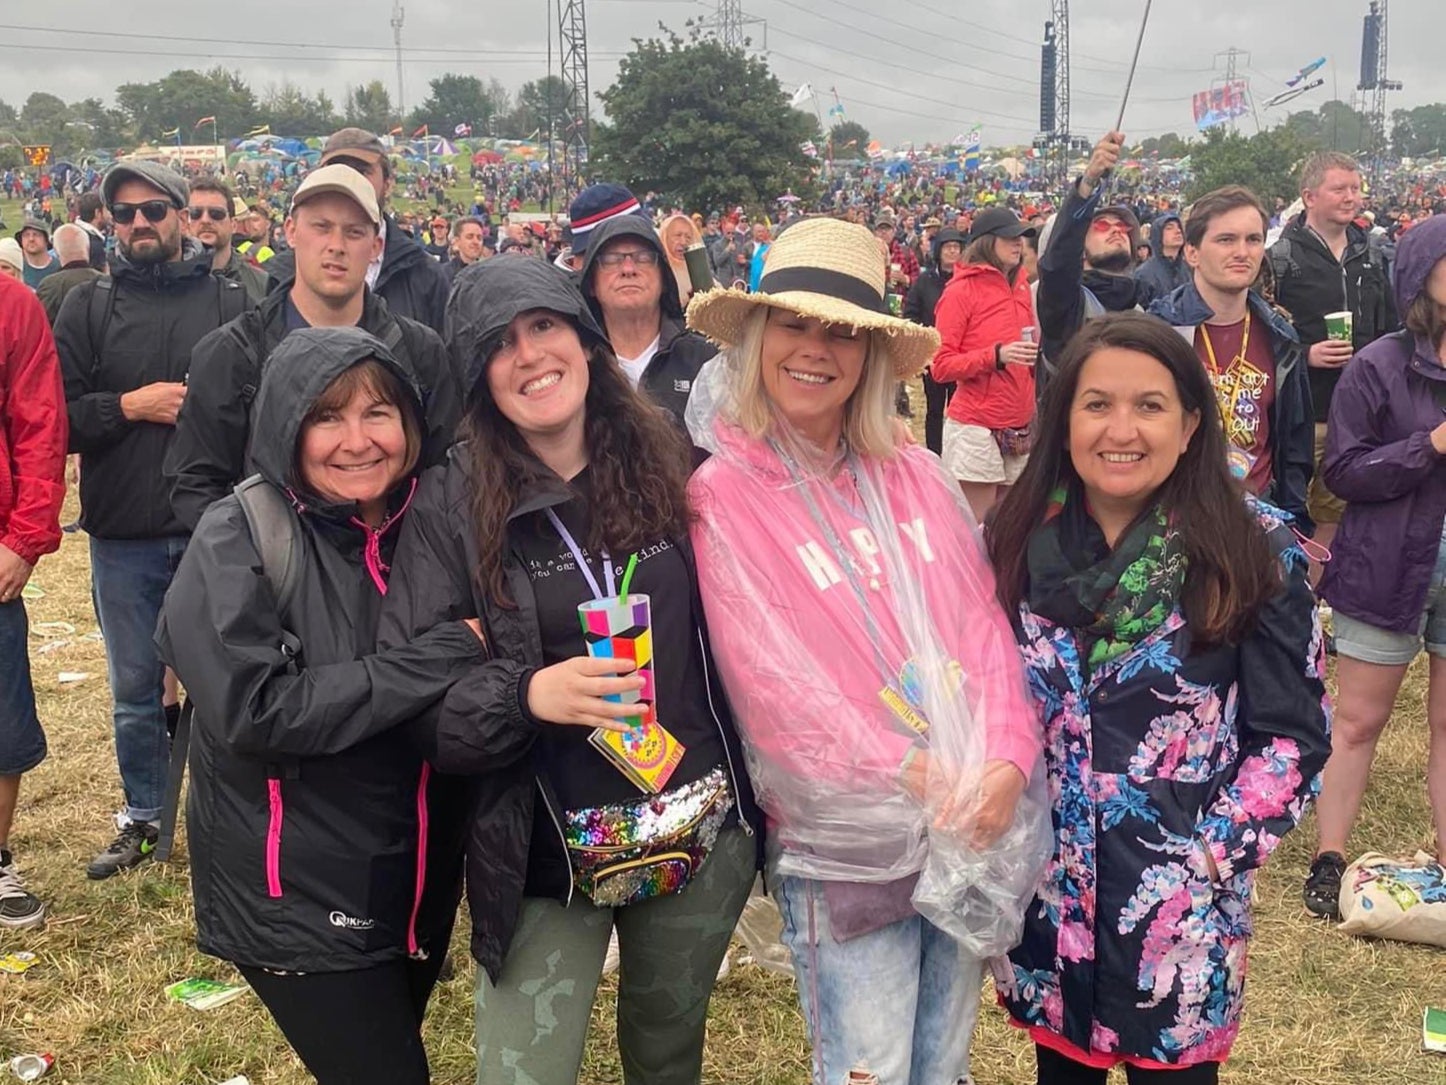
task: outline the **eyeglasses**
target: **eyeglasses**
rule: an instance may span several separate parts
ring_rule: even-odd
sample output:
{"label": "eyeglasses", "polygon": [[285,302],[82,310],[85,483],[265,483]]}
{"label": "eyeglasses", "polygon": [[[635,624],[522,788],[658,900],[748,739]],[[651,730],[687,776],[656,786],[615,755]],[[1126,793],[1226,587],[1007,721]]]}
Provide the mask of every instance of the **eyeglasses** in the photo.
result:
{"label": "eyeglasses", "polygon": [[659,260],[659,255],[656,250],[648,249],[627,250],[604,252],[597,257],[598,263],[604,267],[613,268],[622,266],[630,258],[636,266],[656,266]]}
{"label": "eyeglasses", "polygon": [[1130,233],[1130,227],[1125,223],[1116,219],[1102,217],[1094,219],[1091,224],[1090,229],[1099,234],[1119,233],[1127,235]]}
{"label": "eyeglasses", "polygon": [[130,225],[134,221],[138,210],[147,221],[153,224],[161,223],[175,207],[169,200],[156,199],[134,204],[130,203],[113,203],[110,209],[113,220],[122,225]]}
{"label": "eyeglasses", "polygon": [[211,207],[187,207],[187,213],[192,222],[198,222],[207,217],[214,222],[224,221],[231,216],[227,209]]}

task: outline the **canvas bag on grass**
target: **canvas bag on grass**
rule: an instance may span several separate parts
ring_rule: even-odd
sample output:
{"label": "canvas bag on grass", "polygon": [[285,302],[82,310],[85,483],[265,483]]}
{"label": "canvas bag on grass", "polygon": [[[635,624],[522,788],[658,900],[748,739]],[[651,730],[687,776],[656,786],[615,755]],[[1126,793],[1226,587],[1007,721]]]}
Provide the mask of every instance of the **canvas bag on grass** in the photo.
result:
{"label": "canvas bag on grass", "polygon": [[1350,865],[1343,876],[1339,904],[1342,919],[1341,930],[1346,933],[1446,948],[1446,870],[1428,854],[1419,851],[1413,860],[1393,859],[1379,853],[1367,853]]}

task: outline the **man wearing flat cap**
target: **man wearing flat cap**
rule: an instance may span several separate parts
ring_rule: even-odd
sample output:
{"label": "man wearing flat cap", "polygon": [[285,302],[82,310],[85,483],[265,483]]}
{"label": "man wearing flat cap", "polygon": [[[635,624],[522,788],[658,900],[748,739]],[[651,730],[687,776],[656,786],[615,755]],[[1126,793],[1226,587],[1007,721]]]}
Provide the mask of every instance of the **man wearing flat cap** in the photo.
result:
{"label": "man wearing flat cap", "polygon": [[81,454],[80,523],[90,537],[93,598],[105,645],[112,696],[116,752],[124,794],[124,807],[116,819],[117,836],[87,867],[88,878],[101,879],[146,861],[156,846],[168,761],[167,709],[163,707],[163,669],[152,640],[163,598],[186,545],[187,529],[172,512],[162,467],[184,396],[192,349],[203,336],[241,313],[249,304],[243,285],[212,275],[210,254],[200,242],[184,235],[181,218],[189,195],[185,179],[164,166],[138,160],[114,165],[102,180],[101,194],[115,224],[117,248],[109,274],[76,286],[63,301],[55,326],[70,427],[69,451]]}
{"label": "man wearing flat cap", "polygon": [[[394,217],[384,212],[395,179],[388,153],[378,136],[361,128],[348,127],[331,134],[322,149],[319,165],[344,164],[362,175],[373,187],[378,207],[383,210],[382,247],[367,269],[366,285],[384,300],[394,314],[415,320],[443,333],[444,313],[449,290],[447,280],[438,263],[400,229]],[[266,263],[270,291],[289,286],[295,275],[295,260],[284,251]]]}

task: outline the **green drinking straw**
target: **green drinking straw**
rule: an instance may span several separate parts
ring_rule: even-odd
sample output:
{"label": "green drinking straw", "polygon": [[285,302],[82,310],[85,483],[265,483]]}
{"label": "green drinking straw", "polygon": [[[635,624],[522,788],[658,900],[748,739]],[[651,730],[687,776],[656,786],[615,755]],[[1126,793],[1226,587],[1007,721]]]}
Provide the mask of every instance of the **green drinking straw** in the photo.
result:
{"label": "green drinking straw", "polygon": [[638,563],[638,553],[634,552],[630,557],[621,581],[619,595],[622,600],[626,600],[628,596],[630,584]]}

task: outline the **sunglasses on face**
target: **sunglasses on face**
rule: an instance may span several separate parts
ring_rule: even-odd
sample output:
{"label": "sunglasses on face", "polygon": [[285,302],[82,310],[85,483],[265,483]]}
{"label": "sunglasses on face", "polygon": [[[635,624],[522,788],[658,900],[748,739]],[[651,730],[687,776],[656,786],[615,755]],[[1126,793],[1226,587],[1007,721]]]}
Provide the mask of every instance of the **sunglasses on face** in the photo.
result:
{"label": "sunglasses on face", "polygon": [[1099,234],[1119,233],[1128,235],[1130,231],[1128,225],[1118,220],[1105,218],[1099,218],[1092,221],[1090,229]]}
{"label": "sunglasses on face", "polygon": [[649,249],[642,250],[632,250],[614,251],[600,254],[597,259],[599,264],[604,267],[613,268],[622,266],[630,258],[636,266],[654,266],[658,263],[659,255],[655,250]]}
{"label": "sunglasses on face", "polygon": [[230,217],[230,213],[224,209],[211,207],[187,207],[187,213],[192,222],[198,222],[207,217],[213,222],[221,222]]}
{"label": "sunglasses on face", "polygon": [[114,203],[110,209],[113,220],[122,225],[129,225],[134,222],[138,210],[147,221],[153,224],[162,222],[173,209],[173,205],[169,200],[156,199],[133,204],[129,203]]}

